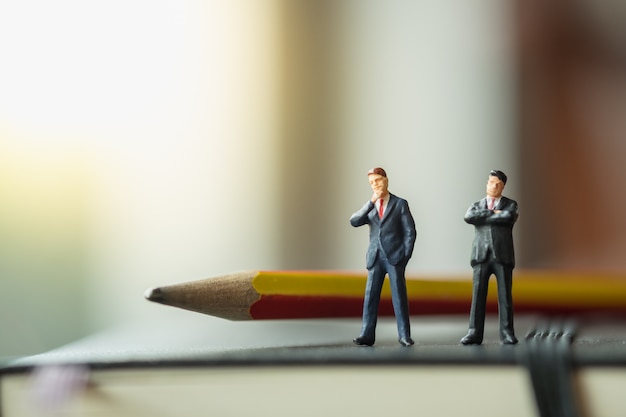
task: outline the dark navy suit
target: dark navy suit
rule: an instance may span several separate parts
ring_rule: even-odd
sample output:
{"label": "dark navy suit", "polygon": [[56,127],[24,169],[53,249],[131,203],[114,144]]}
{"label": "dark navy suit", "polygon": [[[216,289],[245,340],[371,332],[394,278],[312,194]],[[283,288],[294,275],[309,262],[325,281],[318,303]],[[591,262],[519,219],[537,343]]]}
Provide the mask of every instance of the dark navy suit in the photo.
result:
{"label": "dark navy suit", "polygon": [[412,254],[416,238],[416,232],[414,220],[410,212],[407,201],[390,193],[389,200],[382,219],[378,215],[373,202],[369,201],[359,210],[350,217],[351,226],[357,227],[368,224],[370,229],[369,234],[369,245],[366,257],[366,265],[368,273],[363,310],[363,321],[361,336],[369,340],[374,341],[381,291],[385,275],[388,274],[392,293],[392,301],[397,322],[399,338],[410,338],[410,331],[409,314],[405,275],[406,266]]}
{"label": "dark navy suit", "polygon": [[[487,208],[487,197],[472,204],[466,213],[464,218],[466,222],[475,226],[475,235],[472,248],[471,263],[473,270],[473,297],[471,306],[469,328],[474,331],[478,340],[482,340],[483,334],[488,283],[491,274],[495,274],[497,283],[500,330],[501,339],[508,333],[513,336],[512,272],[515,265],[515,261],[512,231],[514,224],[518,218],[518,207],[517,202],[503,196],[492,211]],[[499,209],[500,213],[494,211]]]}

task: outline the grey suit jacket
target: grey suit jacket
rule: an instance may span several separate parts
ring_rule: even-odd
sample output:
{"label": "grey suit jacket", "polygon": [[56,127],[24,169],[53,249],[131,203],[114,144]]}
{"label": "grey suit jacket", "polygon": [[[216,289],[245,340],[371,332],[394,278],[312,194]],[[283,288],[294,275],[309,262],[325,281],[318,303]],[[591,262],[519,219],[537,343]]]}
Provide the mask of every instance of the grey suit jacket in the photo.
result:
{"label": "grey suit jacket", "polygon": [[490,251],[492,251],[496,259],[502,264],[514,267],[515,263],[514,249],[512,233],[513,226],[518,218],[518,207],[517,202],[503,196],[495,209],[501,211],[499,214],[487,209],[487,197],[472,204],[466,213],[464,219],[466,222],[475,226],[475,235],[472,248],[471,263],[472,266],[485,261]]}
{"label": "grey suit jacket", "polygon": [[369,242],[366,258],[366,268],[371,268],[374,264],[380,250],[392,265],[397,265],[408,262],[412,254],[416,239],[416,232],[414,220],[410,212],[407,201],[390,193],[390,198],[384,216],[380,219],[375,209],[375,204],[369,201],[359,210],[350,217],[351,226],[358,227],[366,224],[370,225]]}

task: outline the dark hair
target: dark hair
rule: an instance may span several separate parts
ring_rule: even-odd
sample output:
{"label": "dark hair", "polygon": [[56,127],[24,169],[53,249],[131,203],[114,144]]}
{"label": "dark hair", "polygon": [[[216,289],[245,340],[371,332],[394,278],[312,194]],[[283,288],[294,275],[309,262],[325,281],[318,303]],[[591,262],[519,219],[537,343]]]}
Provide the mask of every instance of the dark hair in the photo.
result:
{"label": "dark hair", "polygon": [[387,175],[384,169],[380,167],[375,167],[377,168],[373,168],[368,171],[368,175],[376,174],[385,177],[387,177]]}
{"label": "dark hair", "polygon": [[494,176],[501,180],[506,186],[507,181],[507,177],[505,173],[499,170],[491,170],[489,174],[489,176]]}

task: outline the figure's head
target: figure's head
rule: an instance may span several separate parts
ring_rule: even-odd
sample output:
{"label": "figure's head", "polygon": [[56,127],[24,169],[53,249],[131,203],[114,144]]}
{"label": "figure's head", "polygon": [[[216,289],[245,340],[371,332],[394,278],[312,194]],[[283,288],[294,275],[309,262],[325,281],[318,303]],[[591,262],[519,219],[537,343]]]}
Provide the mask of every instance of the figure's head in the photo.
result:
{"label": "figure's head", "polygon": [[387,175],[384,169],[379,167],[369,169],[368,174],[368,179],[371,187],[374,192],[382,196],[386,195],[388,191],[388,180]]}
{"label": "figure's head", "polygon": [[486,190],[488,196],[493,198],[497,198],[501,197],[503,191],[507,181],[507,176],[502,171],[496,170],[491,170],[489,174]]}

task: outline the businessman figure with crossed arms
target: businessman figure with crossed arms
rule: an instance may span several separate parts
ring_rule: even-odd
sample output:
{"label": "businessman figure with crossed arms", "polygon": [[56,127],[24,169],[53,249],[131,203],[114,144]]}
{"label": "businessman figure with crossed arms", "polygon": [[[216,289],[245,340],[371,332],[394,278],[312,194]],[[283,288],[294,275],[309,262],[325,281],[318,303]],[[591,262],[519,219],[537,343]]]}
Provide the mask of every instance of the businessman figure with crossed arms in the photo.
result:
{"label": "businessman figure with crossed arms", "polygon": [[517,202],[502,195],[508,177],[501,171],[492,170],[489,174],[486,189],[486,197],[472,204],[465,215],[465,221],[475,227],[475,235],[472,248],[471,264],[473,268],[473,296],[471,306],[469,322],[469,332],[460,340],[463,345],[481,344],[483,339],[488,283],[491,274],[495,275],[497,284],[500,337],[503,344],[516,344],[518,341],[514,333],[512,291],[512,273],[515,263],[512,229],[518,217],[518,207]]}

